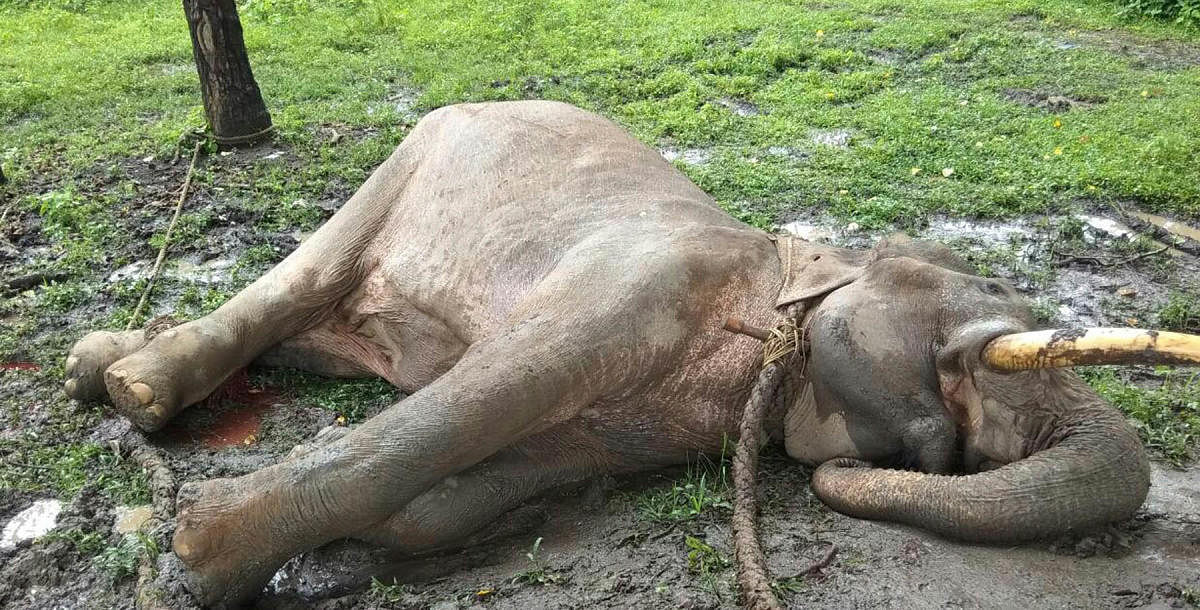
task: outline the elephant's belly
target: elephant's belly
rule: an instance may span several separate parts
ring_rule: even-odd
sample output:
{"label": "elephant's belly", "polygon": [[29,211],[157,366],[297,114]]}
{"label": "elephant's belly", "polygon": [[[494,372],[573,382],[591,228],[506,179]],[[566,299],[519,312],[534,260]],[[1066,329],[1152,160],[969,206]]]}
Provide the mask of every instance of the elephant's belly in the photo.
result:
{"label": "elephant's belly", "polygon": [[359,287],[341,301],[323,326],[332,331],[332,341],[341,344],[341,351],[365,368],[384,378],[406,392],[411,393],[432,382],[452,367],[469,345],[435,312],[427,312],[413,305],[396,286],[392,285],[383,274],[376,272],[368,276]]}

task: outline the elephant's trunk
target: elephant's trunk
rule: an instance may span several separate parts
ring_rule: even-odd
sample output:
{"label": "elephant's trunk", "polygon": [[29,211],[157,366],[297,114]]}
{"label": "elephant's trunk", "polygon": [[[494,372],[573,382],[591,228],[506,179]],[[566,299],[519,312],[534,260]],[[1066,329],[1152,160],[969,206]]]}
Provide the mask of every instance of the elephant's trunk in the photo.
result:
{"label": "elephant's trunk", "polygon": [[1063,415],[1051,431],[1046,448],[997,469],[971,475],[952,476],[873,468],[861,461],[842,458],[827,461],[815,471],[812,484],[817,496],[834,510],[857,517],[906,523],[948,536],[973,541],[1000,543],[1056,536],[1127,518],[1140,507],[1149,489],[1149,463],[1136,433],[1113,408],[1095,403]]}

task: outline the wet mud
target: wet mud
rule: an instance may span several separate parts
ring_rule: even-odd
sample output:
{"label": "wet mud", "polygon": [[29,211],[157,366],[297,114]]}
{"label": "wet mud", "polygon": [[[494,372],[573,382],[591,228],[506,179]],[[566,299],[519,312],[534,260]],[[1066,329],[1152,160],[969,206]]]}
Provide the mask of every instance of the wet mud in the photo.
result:
{"label": "wet mud", "polygon": [[[843,608],[877,607],[1052,608],[1184,607],[1200,603],[1200,468],[1155,464],[1149,500],[1132,520],[1083,536],[1010,547],[963,544],[908,527],[857,520],[829,511],[809,491],[810,472],[771,448],[764,457],[761,477],[763,546],[781,595],[790,607]],[[717,505],[691,520],[670,524],[647,521],[638,509],[638,496],[682,478],[683,468],[615,480],[602,479],[548,493],[530,504],[536,515],[522,533],[463,551],[428,557],[402,557],[354,541],[341,541],[293,559],[273,579],[256,605],[263,608],[734,608],[737,604],[727,510]],[[1044,326],[1125,325],[1132,320],[1148,321],[1174,293],[1200,294],[1200,263],[1188,252],[1161,254],[1110,266],[1088,262],[1085,256],[1108,262],[1129,257],[1129,243],[1139,233],[1112,210],[1084,210],[1071,214],[996,222],[938,216],[909,229],[914,235],[948,243],[986,274],[1007,279],[1032,300]],[[288,393],[241,374],[215,396],[151,437],[180,481],[239,475],[273,463],[326,426],[337,425],[338,413],[306,404]],[[103,547],[122,540],[112,527],[129,513],[89,484],[62,507],[49,534],[0,546],[0,608],[132,608],[136,576],[113,581],[98,567],[96,555],[60,533],[100,532]],[[236,218],[212,228],[209,238],[172,255],[168,271],[191,282],[228,283],[231,262],[255,242],[242,226],[253,220],[207,191],[199,193],[197,206]],[[28,406],[21,426],[1,429],[2,439],[38,429],[58,391],[52,369],[57,362],[22,359],[0,363],[0,391],[23,397]],[[781,228],[807,239],[866,248],[893,229],[865,230],[812,210],[782,219]],[[167,607],[190,607],[177,559],[165,552],[157,560],[157,587]],[[0,488],[0,526],[54,494]],[[129,431],[125,420],[106,415],[79,439],[105,446]],[[101,294],[46,333],[83,334],[70,324],[112,307],[112,298]],[[43,248],[33,218],[23,218],[20,255],[7,259],[13,269]],[[106,283],[136,279],[148,269],[146,252],[125,252],[134,262],[104,272]],[[710,151],[665,149],[664,156],[687,163],[707,163]],[[153,313],[169,312],[180,296],[168,281]],[[294,236],[281,232],[266,239],[284,254],[299,243]],[[1075,238],[1074,261],[1055,256],[1067,231]],[[799,574],[832,547],[837,551],[827,566],[810,575]],[[166,194],[172,180],[145,173],[151,193]],[[832,146],[848,145],[850,133],[818,134]],[[167,550],[172,523],[150,533]],[[274,152],[258,150],[244,154],[248,162]]]}

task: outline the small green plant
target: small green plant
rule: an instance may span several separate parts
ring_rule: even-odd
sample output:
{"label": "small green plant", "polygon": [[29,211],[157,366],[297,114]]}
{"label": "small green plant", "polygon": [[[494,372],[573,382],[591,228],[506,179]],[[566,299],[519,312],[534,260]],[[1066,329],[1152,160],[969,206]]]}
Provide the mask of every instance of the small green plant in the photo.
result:
{"label": "small green plant", "polygon": [[86,303],[93,293],[81,282],[55,282],[43,286],[39,294],[38,304],[49,312],[64,313]]}
{"label": "small green plant", "polygon": [[729,567],[730,562],[714,548],[699,538],[690,535],[685,537],[685,545],[688,550],[687,558],[689,572],[698,576],[705,589],[721,600],[722,596],[717,576]]}
{"label": "small green plant", "polygon": [[0,479],[0,486],[27,491],[50,490],[61,498],[70,499],[87,483],[97,484],[102,494],[119,502],[132,505],[147,503],[150,496],[145,473],[118,459],[112,451],[96,443],[46,444],[42,439],[26,436],[8,440],[0,440]]}
{"label": "small green plant", "polygon": [[78,528],[71,528],[64,530],[53,530],[40,538],[38,543],[45,544],[59,540],[64,540],[70,543],[78,554],[84,557],[93,557],[106,548],[106,537],[98,532],[90,531],[84,531]]}
{"label": "small green plant", "polygon": [[384,604],[398,604],[404,601],[405,598],[413,593],[413,589],[411,585],[402,583],[393,578],[391,584],[386,584],[372,576],[369,594],[376,602]]}
{"label": "small green plant", "polygon": [[1200,25],[1200,0],[1121,0],[1122,9],[1118,12],[1123,15],[1143,15],[1160,19],[1169,19],[1181,24]]}
{"label": "small green plant", "polygon": [[543,585],[558,584],[564,581],[564,576],[548,566],[541,554],[542,537],[538,537],[534,542],[530,551],[525,554],[532,567],[528,570],[514,577],[512,582],[517,583]]}
{"label": "small green plant", "polygon": [[157,543],[148,535],[139,532],[123,536],[118,543],[105,548],[93,558],[93,564],[108,577],[111,584],[115,584],[136,573],[140,557],[156,557],[159,551]]}
{"label": "small green plant", "polygon": [[1182,294],[1173,294],[1168,301],[1157,313],[1157,326],[1163,329],[1185,332],[1200,332],[1200,304],[1193,298],[1189,298]]}
{"label": "small green plant", "polygon": [[704,457],[699,462],[689,465],[684,477],[674,482],[668,487],[652,489],[637,495],[635,504],[637,513],[642,520],[654,523],[676,523],[693,520],[710,511],[728,511],[732,509],[729,499],[730,492],[727,473],[727,461],[723,458],[715,464]]}
{"label": "small green plant", "polygon": [[1112,368],[1086,367],[1079,372],[1099,394],[1126,414],[1150,449],[1173,464],[1181,466],[1195,460],[1198,441],[1200,441],[1200,373],[1189,374],[1164,368],[1159,372],[1163,377],[1162,383],[1158,388],[1146,389],[1127,383]]}
{"label": "small green plant", "polygon": [[298,404],[305,406],[315,406],[343,416],[350,424],[362,421],[367,414],[395,403],[399,397],[399,390],[382,379],[333,379],[291,369],[274,369],[253,372],[252,382],[258,385],[270,385],[294,397]]}

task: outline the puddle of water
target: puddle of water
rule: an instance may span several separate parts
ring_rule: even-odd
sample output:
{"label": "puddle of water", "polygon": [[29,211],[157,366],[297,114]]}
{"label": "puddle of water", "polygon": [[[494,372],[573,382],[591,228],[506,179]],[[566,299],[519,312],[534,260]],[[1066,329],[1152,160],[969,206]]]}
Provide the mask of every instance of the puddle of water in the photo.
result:
{"label": "puddle of water", "polygon": [[1129,214],[1143,221],[1154,225],[1172,234],[1190,239],[1200,244],[1200,230],[1183,223],[1171,220],[1161,216],[1132,210]]}
{"label": "puddle of water", "polygon": [[832,129],[830,130],[814,130],[809,133],[809,137],[814,143],[835,148],[844,149],[849,148],[849,144],[852,132],[846,129]]}
{"label": "puddle of water", "polygon": [[814,242],[829,242],[833,240],[835,236],[835,232],[829,227],[804,221],[794,221],[781,226],[780,228],[801,239]]}
{"label": "puddle of water", "polygon": [[795,160],[799,160],[804,159],[810,156],[809,152],[799,148],[782,146],[770,146],[766,151],[767,155],[784,157]]}
{"label": "puddle of water", "polygon": [[705,149],[679,149],[668,147],[660,150],[660,154],[668,161],[672,161],[679,160],[687,164],[694,165],[703,165],[709,162],[713,156],[711,150]]}
{"label": "puddle of water", "polygon": [[[204,284],[217,284],[226,282],[229,278],[229,270],[237,263],[233,258],[207,260],[199,265],[186,260],[175,260],[167,262],[162,272],[163,277],[189,282]],[[114,271],[106,278],[109,283],[114,283],[126,280],[135,280],[148,278],[152,267],[151,261],[144,260],[133,262]]]}
{"label": "puddle of water", "polygon": [[153,515],[153,509],[151,505],[143,505],[135,507],[119,506],[115,507],[116,517],[114,521],[113,531],[118,534],[122,535],[137,532]]}
{"label": "puddle of water", "polygon": [[37,501],[30,507],[19,513],[6,524],[0,537],[0,549],[12,549],[20,542],[34,539],[47,533],[56,525],[58,516],[62,509],[61,503],[54,499],[45,499]]}
{"label": "puddle of water", "polygon": [[760,115],[760,109],[753,103],[743,100],[731,98],[723,98],[716,101],[717,104],[728,109],[737,116],[748,117]]}
{"label": "puddle of water", "polygon": [[248,376],[244,369],[235,374],[202,403],[187,410],[164,428],[163,433],[167,438],[180,443],[198,443],[214,449],[256,443],[265,412],[280,402],[281,396],[270,388],[255,388],[250,385]]}
{"label": "puddle of water", "polygon": [[1076,218],[1084,222],[1089,226],[1115,238],[1131,238],[1136,234],[1133,230],[1119,221],[1109,218],[1086,215],[1077,215]]}
{"label": "puddle of water", "polygon": [[989,249],[1009,245],[1015,242],[1027,241],[1033,234],[1032,228],[1022,221],[1003,222],[993,221],[980,221],[956,218],[936,217],[931,220],[926,230],[922,233],[921,238],[935,241],[966,240],[979,249]]}

